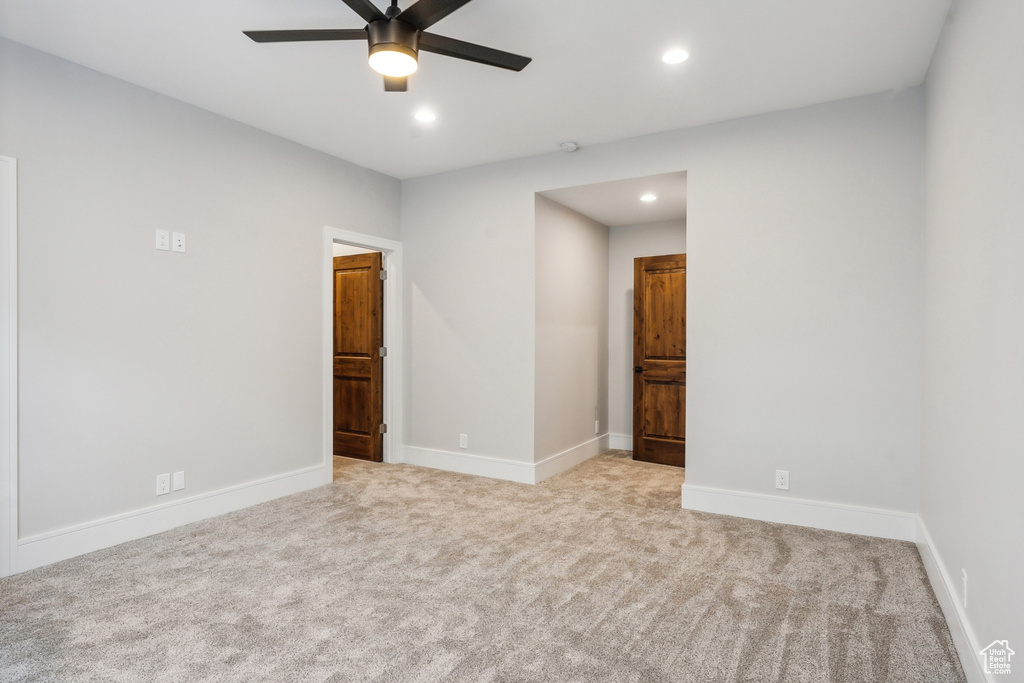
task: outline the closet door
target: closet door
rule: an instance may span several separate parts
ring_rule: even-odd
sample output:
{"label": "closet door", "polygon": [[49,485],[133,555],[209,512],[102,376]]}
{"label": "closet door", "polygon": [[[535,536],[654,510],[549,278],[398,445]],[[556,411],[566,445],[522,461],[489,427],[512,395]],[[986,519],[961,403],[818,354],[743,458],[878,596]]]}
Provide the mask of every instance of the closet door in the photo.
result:
{"label": "closet door", "polygon": [[633,410],[633,457],[637,460],[685,467],[686,345],[686,254],[636,258],[634,264],[634,357]]}

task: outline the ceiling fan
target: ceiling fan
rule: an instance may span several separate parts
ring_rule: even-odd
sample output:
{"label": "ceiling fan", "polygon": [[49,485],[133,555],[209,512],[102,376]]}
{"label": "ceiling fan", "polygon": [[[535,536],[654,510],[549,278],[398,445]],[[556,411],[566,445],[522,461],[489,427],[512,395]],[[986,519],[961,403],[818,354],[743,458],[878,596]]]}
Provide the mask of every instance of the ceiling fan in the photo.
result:
{"label": "ceiling fan", "polygon": [[368,0],[342,0],[368,23],[363,29],[316,29],[244,31],[245,35],[257,42],[287,42],[353,40],[367,40],[369,48],[369,65],[384,76],[384,90],[391,92],[403,92],[407,90],[407,77],[418,69],[417,57],[420,50],[516,71],[520,71],[531,62],[530,58],[426,32],[427,28],[466,4],[471,0],[420,0],[402,11],[398,6],[398,0],[392,0],[386,11],[382,12]]}

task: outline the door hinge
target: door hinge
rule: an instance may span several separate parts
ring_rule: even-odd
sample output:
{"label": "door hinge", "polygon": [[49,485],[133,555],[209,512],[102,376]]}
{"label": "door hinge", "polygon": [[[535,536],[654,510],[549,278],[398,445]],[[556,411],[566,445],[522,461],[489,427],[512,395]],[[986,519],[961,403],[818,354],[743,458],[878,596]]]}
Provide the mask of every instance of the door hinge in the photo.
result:
{"label": "door hinge", "polygon": [[387,279],[387,271],[383,269],[381,270],[380,271],[380,280],[384,281],[385,280]]}
{"label": "door hinge", "polygon": [[379,353],[380,357],[386,357],[387,355],[387,347],[380,347]]}
{"label": "door hinge", "polygon": [[379,434],[383,434],[387,433],[387,425],[385,424],[381,424],[379,428]]}

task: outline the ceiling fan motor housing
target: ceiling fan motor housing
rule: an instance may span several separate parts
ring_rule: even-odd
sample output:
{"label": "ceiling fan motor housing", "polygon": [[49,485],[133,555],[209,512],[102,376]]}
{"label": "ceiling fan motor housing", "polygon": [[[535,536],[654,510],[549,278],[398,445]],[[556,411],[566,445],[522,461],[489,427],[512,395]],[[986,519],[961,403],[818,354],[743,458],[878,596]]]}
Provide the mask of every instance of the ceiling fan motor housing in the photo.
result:
{"label": "ceiling fan motor housing", "polygon": [[531,62],[530,58],[427,32],[430,26],[467,4],[471,0],[418,0],[404,10],[400,9],[396,0],[383,12],[370,0],[341,0],[366,22],[365,28],[353,29],[316,29],[243,31],[246,36],[259,43],[322,41],[348,41],[367,40],[369,55],[368,63],[373,70],[384,76],[384,88],[386,92],[406,92],[408,76],[417,71],[419,50],[500,68],[520,71]]}
{"label": "ceiling fan motor housing", "polygon": [[369,54],[384,50],[401,52],[415,59],[418,57],[419,29],[408,23],[397,19],[373,21],[366,28],[368,36]]}

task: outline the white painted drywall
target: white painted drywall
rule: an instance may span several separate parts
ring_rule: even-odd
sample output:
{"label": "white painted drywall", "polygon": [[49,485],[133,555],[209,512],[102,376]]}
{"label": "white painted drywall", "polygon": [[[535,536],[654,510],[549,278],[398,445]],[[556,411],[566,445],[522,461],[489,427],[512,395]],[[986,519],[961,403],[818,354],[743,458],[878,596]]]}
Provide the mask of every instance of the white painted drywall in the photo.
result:
{"label": "white painted drywall", "polygon": [[459,453],[459,433],[469,436],[467,453],[533,463],[535,303],[534,234],[534,189],[511,192],[502,169],[486,167],[402,184],[402,240],[404,248],[406,316],[402,324],[405,338],[405,445]]}
{"label": "white painted drywall", "polygon": [[609,394],[608,405],[610,433],[632,436],[633,330],[634,259],[638,257],[686,253],[686,222],[682,220],[628,226],[612,227],[610,233],[609,268],[608,280]]}
{"label": "white painted drywall", "polygon": [[609,228],[554,201],[538,195],[536,199],[536,376],[534,435],[535,440],[534,457],[537,462],[593,440],[596,436],[594,422],[600,421],[600,434],[607,433],[608,405],[608,293]]}
{"label": "white painted drywall", "polygon": [[14,485],[17,475],[17,294],[17,161],[12,158],[0,155],[0,577],[13,573],[14,543],[17,533],[15,508],[17,493]]}
{"label": "white painted drywall", "polygon": [[[957,602],[961,601],[961,569],[968,571],[969,595],[965,615],[977,649],[1003,638],[1020,654],[1024,645],[1024,455],[1024,246],[1024,126],[1020,125],[1024,104],[1024,47],[1024,3],[966,0],[956,5],[939,44],[927,82],[927,223],[925,261],[926,284],[923,431],[920,516],[933,541],[933,551],[950,578]],[[1024,680],[1024,656],[1013,659],[1014,680]]]}
{"label": "white painted drywall", "polygon": [[[398,181],[8,41],[0,41],[0,152],[20,159],[21,537],[26,537],[322,463],[321,275],[323,229],[326,225],[393,239],[399,237],[399,185]],[[157,228],[187,233],[186,254],[154,250],[154,232]],[[156,474],[186,470],[187,490],[156,498]]]}
{"label": "white painted drywall", "polygon": [[371,253],[375,250],[364,248],[342,243],[335,242],[333,243],[332,252],[334,257],[367,253]]}
{"label": "white painted drywall", "polygon": [[533,460],[535,305],[534,193],[548,189],[683,170],[688,172],[688,481],[701,486],[774,494],[774,469],[791,471],[791,496],[902,511],[916,511],[920,421],[921,279],[920,257],[923,161],[923,92],[913,89],[601,145],[404,181],[402,227],[409,295],[406,328],[406,444],[453,452],[459,432],[470,433],[471,452],[529,462]]}

